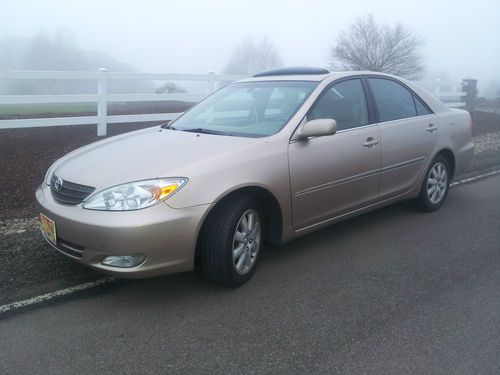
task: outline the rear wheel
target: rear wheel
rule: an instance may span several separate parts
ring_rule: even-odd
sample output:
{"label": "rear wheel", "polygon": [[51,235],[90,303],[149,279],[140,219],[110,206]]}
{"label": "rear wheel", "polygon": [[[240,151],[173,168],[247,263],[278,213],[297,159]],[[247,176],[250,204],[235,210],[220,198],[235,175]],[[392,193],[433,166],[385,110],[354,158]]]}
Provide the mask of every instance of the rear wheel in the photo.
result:
{"label": "rear wheel", "polygon": [[202,233],[200,253],[201,266],[207,278],[213,282],[233,287],[240,286],[249,280],[255,271],[262,250],[263,228],[261,211],[256,201],[250,197],[243,197],[224,204],[210,217]]}
{"label": "rear wheel", "polygon": [[425,211],[434,211],[440,208],[446,199],[449,190],[450,180],[450,168],[447,159],[441,155],[438,155],[432,162],[427,172],[421,187],[421,190],[416,202],[419,208]]}

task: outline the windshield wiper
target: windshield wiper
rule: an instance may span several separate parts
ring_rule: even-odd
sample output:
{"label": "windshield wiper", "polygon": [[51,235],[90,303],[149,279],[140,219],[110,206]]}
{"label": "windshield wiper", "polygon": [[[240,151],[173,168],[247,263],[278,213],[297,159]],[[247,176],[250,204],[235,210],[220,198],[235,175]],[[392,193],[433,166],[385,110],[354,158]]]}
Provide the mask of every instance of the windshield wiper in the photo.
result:
{"label": "windshield wiper", "polygon": [[233,134],[225,132],[214,130],[203,128],[192,128],[190,129],[175,129],[178,130],[182,130],[180,131],[199,133],[204,134],[223,135],[233,135]]}
{"label": "windshield wiper", "polygon": [[162,129],[170,129],[174,130],[176,129],[172,126],[172,122],[168,122],[170,123],[166,123],[162,125],[161,126]]}

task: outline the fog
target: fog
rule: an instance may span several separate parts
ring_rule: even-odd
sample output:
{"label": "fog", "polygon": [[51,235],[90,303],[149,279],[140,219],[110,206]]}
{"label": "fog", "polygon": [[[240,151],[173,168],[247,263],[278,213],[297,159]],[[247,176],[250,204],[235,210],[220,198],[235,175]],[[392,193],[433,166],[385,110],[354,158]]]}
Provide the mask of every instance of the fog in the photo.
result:
{"label": "fog", "polygon": [[72,36],[79,48],[104,51],[119,61],[130,65],[142,72],[181,72],[200,73],[211,71],[221,72],[228,60],[234,47],[245,37],[266,37],[275,44],[285,65],[304,65],[327,66],[329,49],[341,30],[346,30],[357,17],[372,13],[378,23],[403,23],[424,39],[425,44],[421,51],[427,72],[447,73],[451,79],[459,80],[467,77],[479,79],[480,87],[500,78],[500,2],[496,0],[462,1],[453,0],[408,2],[383,0],[373,1],[364,0],[344,1],[320,0],[298,1],[275,1],[255,0],[225,1],[221,0],[203,1],[186,0],[176,1],[119,1],[15,0],[1,0],[0,17],[0,40],[6,37],[32,38],[41,32],[51,33],[62,31]]}

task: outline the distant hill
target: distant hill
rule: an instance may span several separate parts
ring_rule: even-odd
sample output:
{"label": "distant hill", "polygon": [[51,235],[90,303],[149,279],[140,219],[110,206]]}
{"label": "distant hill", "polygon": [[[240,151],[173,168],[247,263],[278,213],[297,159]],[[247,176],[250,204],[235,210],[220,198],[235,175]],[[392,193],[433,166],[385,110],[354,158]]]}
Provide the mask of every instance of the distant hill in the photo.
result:
{"label": "distant hill", "polygon": [[[105,66],[109,71],[124,72],[132,72],[136,71],[131,65],[117,60],[108,54],[102,51],[85,50],[77,48],[74,44],[63,35],[57,34],[51,38],[41,35],[34,38],[7,37],[0,40],[0,70],[71,70],[94,71]],[[17,80],[0,82],[0,94],[69,94],[96,93],[96,85],[95,81],[72,81]],[[109,84],[109,92],[134,93],[149,93],[154,92],[154,85],[147,81],[114,81]]]}

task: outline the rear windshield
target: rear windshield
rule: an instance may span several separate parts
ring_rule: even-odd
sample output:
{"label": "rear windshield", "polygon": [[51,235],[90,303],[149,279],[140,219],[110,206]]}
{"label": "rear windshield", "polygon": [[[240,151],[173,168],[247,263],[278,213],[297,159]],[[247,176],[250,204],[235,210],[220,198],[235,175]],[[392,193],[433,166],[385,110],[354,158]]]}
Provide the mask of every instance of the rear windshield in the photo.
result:
{"label": "rear windshield", "polygon": [[251,82],[237,83],[227,86],[198,104],[174,122],[171,127],[177,130],[190,130],[197,129],[201,131],[213,132],[219,134],[255,137],[268,136],[279,132],[296,112],[318,84],[318,82],[302,81],[267,81],[265,82]]}

